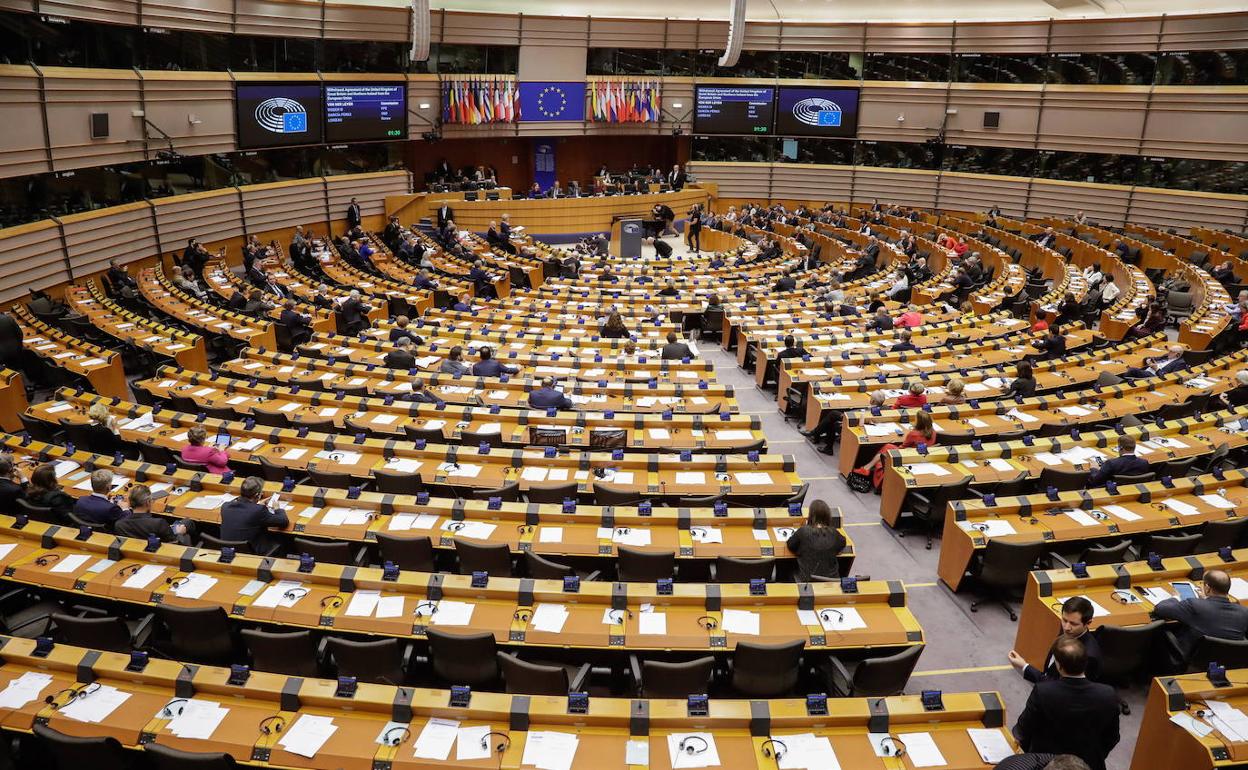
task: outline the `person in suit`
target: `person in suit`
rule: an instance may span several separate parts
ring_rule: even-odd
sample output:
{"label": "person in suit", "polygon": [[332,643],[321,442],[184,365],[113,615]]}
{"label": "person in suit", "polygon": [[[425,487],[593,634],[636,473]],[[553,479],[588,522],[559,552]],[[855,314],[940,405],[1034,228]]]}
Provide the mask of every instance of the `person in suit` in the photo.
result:
{"label": "person in suit", "polygon": [[401,339],[409,339],[413,344],[418,345],[424,344],[423,340],[410,329],[410,319],[404,315],[396,316],[395,322],[395,326],[388,331],[388,340],[392,343],[396,343]]}
{"label": "person in suit", "polygon": [[519,370],[505,365],[493,358],[492,349],[488,346],[482,346],[478,351],[479,361],[472,368],[472,375],[477,376],[497,377],[503,374],[516,374]]}
{"label": "person in suit", "polygon": [[890,348],[890,352],[912,352],[917,351],[917,347],[912,341],[912,332],[908,329],[903,329],[900,333],[898,342],[893,344]]}
{"label": "person in suit", "polygon": [[302,225],[297,225],[291,243],[291,254],[292,258],[297,264],[307,259],[311,253],[311,246]]}
{"label": "person in suit", "polygon": [[465,374],[470,372],[471,368],[467,363],[463,361],[463,347],[458,345],[452,347],[449,352],[447,358],[443,359],[439,366],[439,372],[454,375]]}
{"label": "person in suit", "polygon": [[508,213],[504,213],[500,218],[499,227],[499,234],[505,241],[510,242],[512,234],[512,229]]}
{"label": "person in suit", "polygon": [[992,770],[1090,770],[1089,765],[1077,756],[1067,754],[1059,755],[1047,753],[1026,752],[1008,757],[997,764]]}
{"label": "person in suit", "polygon": [[113,286],[115,290],[120,291],[124,288],[137,291],[137,284],[134,279],[128,274],[124,268],[120,266],[115,258],[109,260],[109,267],[107,271],[107,276],[109,283]]}
{"label": "person in suit", "polygon": [[1055,321],[1055,325],[1063,326],[1071,324],[1077,321],[1083,312],[1083,307],[1072,292],[1067,292],[1057,309],[1057,315]]}
{"label": "person in suit", "polygon": [[283,309],[280,315],[279,322],[288,329],[292,343],[296,347],[310,341],[313,335],[311,324],[311,317],[300,313],[296,310],[296,303],[291,299],[286,299],[283,304]]}
{"label": "person in suit", "polygon": [[182,262],[182,266],[189,266],[196,275],[201,274],[204,267],[211,257],[210,253],[202,246],[198,240],[193,238],[188,240],[188,247],[183,251]]}
{"label": "person in suit", "polygon": [[1043,248],[1053,248],[1056,243],[1056,235],[1052,227],[1047,227],[1043,232],[1031,237],[1031,240]]}
{"label": "person in suit", "polygon": [[541,382],[541,386],[529,393],[528,400],[529,407],[535,409],[545,409],[554,408],[560,410],[570,410],[574,408],[573,404],[564,393],[556,388],[556,380],[552,377],[546,377]]}
{"label": "person in suit", "polygon": [[1179,600],[1175,598],[1164,599],[1155,606],[1152,614],[1155,618],[1176,622],[1181,626],[1176,636],[1184,661],[1190,656],[1198,641],[1204,636],[1232,640],[1243,640],[1248,633],[1248,609],[1230,597],[1231,579],[1225,570],[1213,569],[1205,572],[1202,582],[1202,597]]}
{"label": "person in suit", "polygon": [[343,323],[344,331],[347,335],[356,335],[361,331],[370,327],[370,323],[367,314],[373,309],[368,305],[364,303],[358,290],[353,289],[339,307],[339,312]]}
{"label": "person in suit", "polygon": [[349,231],[361,226],[362,219],[361,210],[355,197],[352,197],[347,208],[347,225]]}
{"label": "person in suit", "polygon": [[25,496],[28,485],[11,454],[5,453],[0,455],[0,511],[11,514],[17,513],[16,501]]}
{"label": "person in suit", "polygon": [[679,164],[675,164],[667,177],[667,182],[673,191],[680,191],[686,183],[687,176],[681,168]]}
{"label": "person in suit", "polygon": [[467,293],[463,293],[459,298],[452,306],[452,310],[456,312],[472,312],[473,308],[472,303],[472,296]]}
{"label": "person in suit", "polygon": [[555,180],[551,187],[546,192],[546,197],[554,199],[564,196],[566,193],[558,180]]}
{"label": "person in suit", "polygon": [[882,305],[876,309],[875,316],[866,324],[866,328],[870,329],[876,332],[880,332],[892,330],[895,325],[894,319],[889,314],[886,308]]}
{"label": "person in suit", "polygon": [[442,158],[437,165],[434,172],[436,178],[443,182],[448,181],[454,176],[453,171],[448,161],[444,158]]}
{"label": "person in suit", "polygon": [[436,224],[439,229],[445,227],[446,223],[454,220],[454,212],[452,207],[447,202],[442,202],[436,210]]}
{"label": "person in suit", "polygon": [[798,345],[795,335],[789,334],[784,337],[784,348],[777,356],[778,361],[791,358],[801,358],[804,354],[804,350]]}
{"label": "person in suit", "polygon": [[273,309],[273,305],[265,299],[263,292],[258,289],[254,289],[250,294],[246,302],[240,312],[253,317],[258,318],[266,314]]}
{"label": "person in suit", "polygon": [[1055,324],[1049,327],[1047,336],[1033,343],[1033,347],[1040,351],[1042,360],[1051,360],[1060,358],[1066,354],[1066,339],[1059,325]]}
{"label": "person in suit", "polygon": [[582,193],[578,180],[571,180],[569,183],[568,188],[566,193],[567,197],[576,198],[582,197]]}
{"label": "person in suit", "polygon": [[1016,376],[1004,392],[1002,397],[1028,398],[1034,396],[1037,385],[1032,365],[1027,361],[1020,361],[1016,366]]}
{"label": "person in suit", "polygon": [[382,234],[382,241],[393,251],[398,251],[402,236],[402,228],[397,215],[391,215]]}
{"label": "person in suit", "polygon": [[145,539],[154,534],[162,543],[177,543],[188,546],[192,544],[189,522],[178,521],[171,524],[164,519],[153,515],[151,511],[152,490],[145,484],[137,484],[130,489],[128,497],[130,509],[127,515],[115,524],[114,533],[122,537]]}
{"label": "person in suit", "polygon": [[274,510],[259,502],[263,487],[263,479],[251,475],[242,482],[239,496],[223,504],[220,513],[220,534],[222,540],[247,541],[257,553],[265,553],[280,542],[268,529],[272,527],[284,528],[290,525],[285,511],[280,506]]}
{"label": "person in suit", "polygon": [[793,274],[790,272],[781,276],[776,282],[773,287],[773,291],[778,292],[791,292],[795,290],[797,286],[797,281]]}
{"label": "person in suit", "polygon": [[89,479],[92,493],[79,499],[73,508],[73,514],[86,523],[111,529],[116,522],[125,516],[125,512],[110,495],[114,476],[110,470],[100,468],[92,472]]}
{"label": "person in suit", "polygon": [[427,270],[421,269],[418,273],[413,282],[415,288],[425,290],[432,290],[438,288],[438,283],[430,274]]}
{"label": "person in suit", "polygon": [[673,280],[669,279],[666,283],[664,288],[658,292],[658,296],[671,297],[675,297],[679,296],[679,290],[677,289]]}
{"label": "person in suit", "polygon": [[1105,770],[1105,759],[1120,739],[1119,724],[1120,714],[1117,693],[1111,686],[1090,681],[1086,676],[1087,655],[1083,642],[1072,638],[1061,638],[1054,645],[1052,653],[1059,678],[1040,681],[1033,688],[1025,707],[1013,729],[1014,736],[1025,751],[1077,755],[1094,770]]}
{"label": "person in suit", "polygon": [[674,332],[669,332],[666,337],[667,343],[662,349],[661,356],[662,360],[681,360],[693,358],[693,352],[686,343],[678,341],[678,335]]}
{"label": "person in suit", "polygon": [[1150,469],[1150,464],[1145,460],[1135,455],[1136,441],[1131,435],[1121,435],[1118,440],[1119,456],[1104,462],[1098,461],[1098,467],[1089,474],[1087,486],[1092,487],[1104,485],[1108,481],[1115,480],[1122,476],[1132,476],[1147,473]]}
{"label": "person in suit", "polygon": [[[1101,650],[1098,639],[1091,631],[1090,624],[1094,615],[1094,608],[1089,600],[1081,596],[1075,596],[1064,601],[1061,608],[1061,634],[1056,638],[1060,640],[1066,638],[1079,640],[1084,646],[1086,660],[1085,675],[1090,679],[1096,682],[1101,666]],[[1008,653],[1009,663],[1022,675],[1025,680],[1034,684],[1043,681],[1058,680],[1060,676],[1052,649],[1046,657],[1043,671],[1028,664],[1014,649]]]}
{"label": "person in suit", "polygon": [[412,387],[411,392],[407,395],[407,400],[419,403],[427,403],[436,404],[439,399],[427,388],[423,379],[417,378],[413,378],[411,383]]}
{"label": "person in suit", "polygon": [[315,307],[328,310],[332,310],[335,307],[333,299],[329,296],[329,288],[324,284],[320,284],[313,296],[311,302]]}
{"label": "person in suit", "polygon": [[1122,375],[1126,379],[1134,379],[1159,376],[1186,369],[1187,365],[1183,357],[1184,349],[1183,345],[1173,344],[1168,346],[1166,355],[1146,360],[1144,367],[1131,367]]}
{"label": "person in suit", "polygon": [[409,370],[416,367],[415,358],[412,352],[412,340],[408,337],[401,337],[395,344],[394,349],[386,353],[383,359],[383,366],[394,369]]}

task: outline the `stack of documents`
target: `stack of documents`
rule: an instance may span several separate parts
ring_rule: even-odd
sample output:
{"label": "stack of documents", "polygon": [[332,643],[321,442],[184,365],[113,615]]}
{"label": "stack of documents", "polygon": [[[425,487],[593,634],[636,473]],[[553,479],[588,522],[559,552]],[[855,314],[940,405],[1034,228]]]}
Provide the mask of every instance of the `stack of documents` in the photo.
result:
{"label": "stack of documents", "polygon": [[[109,685],[101,685],[97,688],[93,684],[79,691],[80,695],[57,711],[64,717],[87,723],[100,723],[131,697],[130,693],[122,692]],[[89,690],[89,694],[81,694]]]}
{"label": "stack of documents", "polygon": [[313,758],[324,744],[337,729],[331,717],[303,714],[283,735],[277,743],[286,751],[307,758]]}
{"label": "stack of documents", "polygon": [[778,767],[782,770],[840,770],[840,765],[829,738],[811,733],[792,735],[771,735],[772,742],[784,745],[784,749],[779,758]]}
{"label": "stack of documents", "polygon": [[182,738],[204,740],[210,738],[230,710],[216,702],[196,699],[190,699],[180,705],[181,709],[173,719],[169,721],[167,728],[173,734]]}
{"label": "stack of documents", "polygon": [[6,688],[0,692],[0,709],[19,709],[36,700],[43,691],[52,682],[53,678],[50,674],[39,672],[27,672],[9,682]]}
{"label": "stack of documents", "polygon": [[530,731],[527,735],[521,762],[522,765],[531,765],[541,770],[569,770],[573,764],[579,743],[577,734],[548,731]]}
{"label": "stack of documents", "polygon": [[552,633],[560,633],[569,615],[569,611],[563,604],[538,604],[534,610],[529,624],[535,630]]}

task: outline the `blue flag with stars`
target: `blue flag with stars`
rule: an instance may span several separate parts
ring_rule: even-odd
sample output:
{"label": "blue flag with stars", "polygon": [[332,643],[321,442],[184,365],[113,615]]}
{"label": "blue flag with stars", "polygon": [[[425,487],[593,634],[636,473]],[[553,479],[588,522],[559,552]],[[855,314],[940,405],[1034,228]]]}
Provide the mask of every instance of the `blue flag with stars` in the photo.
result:
{"label": "blue flag with stars", "polygon": [[583,121],[585,117],[585,101],[586,87],[583,82],[521,82],[520,87],[521,122],[573,121]]}

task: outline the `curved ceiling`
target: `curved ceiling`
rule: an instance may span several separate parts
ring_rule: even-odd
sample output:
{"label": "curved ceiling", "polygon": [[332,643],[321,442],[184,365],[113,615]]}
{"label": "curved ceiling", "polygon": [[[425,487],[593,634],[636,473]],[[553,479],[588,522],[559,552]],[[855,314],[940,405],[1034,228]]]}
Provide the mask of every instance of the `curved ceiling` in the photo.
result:
{"label": "curved ceiling", "polygon": [[[1015,21],[1045,19],[1107,18],[1139,15],[1184,14],[1244,11],[1244,0],[1200,0],[1190,5],[1169,0],[950,0],[946,2],[926,0],[748,0],[747,19],[759,21],[855,22],[872,21],[902,22],[979,21]],[[431,0],[432,8],[454,11],[470,11],[543,15],[724,20],[729,16],[729,0],[685,0],[674,4],[668,0],[483,0]],[[345,0],[359,4],[407,5],[407,0]]]}

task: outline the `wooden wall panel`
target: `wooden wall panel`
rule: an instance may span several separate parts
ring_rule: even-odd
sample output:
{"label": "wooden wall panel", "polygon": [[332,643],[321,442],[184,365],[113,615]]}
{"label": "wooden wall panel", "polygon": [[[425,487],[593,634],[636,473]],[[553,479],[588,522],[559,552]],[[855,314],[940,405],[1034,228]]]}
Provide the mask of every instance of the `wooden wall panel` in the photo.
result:
{"label": "wooden wall panel", "polygon": [[1033,179],[1030,191],[1028,216],[1054,216],[1069,217],[1082,210],[1090,218],[1103,225],[1122,225],[1125,221],[1132,188],[1125,186],[1101,185],[1073,182]]}
{"label": "wooden wall panel", "polygon": [[102,216],[100,212],[88,212],[62,217],[72,276],[76,279],[107,269],[109,260],[114,258],[123,264],[156,256],[159,252],[151,207],[144,201],[109,208]]}
{"label": "wooden wall panel", "polygon": [[0,302],[8,303],[24,297],[34,288],[41,288],[70,279],[58,228],[54,221],[44,220],[0,231]]}
{"label": "wooden wall panel", "polygon": [[[986,88],[964,84],[955,86],[950,91],[948,108],[957,110],[957,114],[949,115],[946,127],[946,135],[948,143],[1016,147],[1030,147],[1034,144],[1037,123],[1041,110],[1042,91],[1040,86],[1018,86]],[[999,128],[984,128],[984,113],[990,111],[1000,112]]]}
{"label": "wooden wall panel", "polygon": [[[850,197],[854,172],[854,168],[850,166],[778,164],[773,167],[771,186],[771,197],[807,201],[822,201],[845,200]],[[722,186],[720,192],[724,195]]]}
{"label": "wooden wall panel", "polygon": [[[234,86],[228,75],[221,73],[202,73],[142,71],[146,113],[149,120],[173,137],[175,150],[187,155],[234,152],[235,145]],[[168,145],[152,130],[148,149],[152,154]]]}
{"label": "wooden wall panel", "polygon": [[322,36],[322,9],[320,3],[307,0],[237,0],[237,13],[235,17],[236,31],[240,34],[318,38]]}
{"label": "wooden wall panel", "polygon": [[717,183],[719,198],[741,198],[751,200],[767,199],[771,194],[770,187],[771,163],[718,163],[697,162],[689,164],[689,169],[701,181]]}
{"label": "wooden wall panel", "polygon": [[799,23],[784,23],[780,44],[780,50],[799,51],[861,52],[866,33],[866,24],[819,24]]}
{"label": "wooden wall panel", "polygon": [[953,49],[959,53],[1037,53],[1046,51],[1049,31],[1049,22],[1045,21],[958,24]]}
{"label": "wooden wall panel", "polygon": [[327,210],[326,205],[325,185],[321,177],[293,182],[281,182],[248,186],[241,188],[244,214],[248,235],[256,235],[266,242],[265,233],[276,230],[281,230],[293,224],[307,224],[326,221]]}
{"label": "wooden wall panel", "polygon": [[1161,23],[1159,18],[1130,18],[1126,19],[1100,19],[1057,21],[1052,26],[1051,51],[1058,52],[1080,53],[1093,51],[1106,52],[1134,52],[1155,50]]}
{"label": "wooden wall panel", "polygon": [[1029,181],[1027,178],[948,172],[941,173],[939,203],[943,210],[982,211],[997,205],[1005,215],[1012,217],[1025,216]]}
{"label": "wooden wall panel", "polygon": [[935,208],[939,172],[934,171],[899,169],[880,169],[856,167],[853,182],[853,201],[869,201],[877,199],[883,202],[895,202],[903,205],[927,208]]}
{"label": "wooden wall panel", "polygon": [[37,7],[40,14],[100,22],[133,25],[137,25],[139,18],[138,9],[140,0],[40,0]]}
{"label": "wooden wall panel", "polygon": [[[860,99],[860,113],[858,137],[863,140],[886,141],[923,141],[938,134],[945,117],[945,86],[941,84],[886,84],[872,80],[863,90]],[[905,116],[903,121],[898,120],[898,116]]]}
{"label": "wooden wall panel", "polygon": [[1248,88],[1206,89],[1179,89],[1158,87],[1152,96],[1142,153],[1148,155],[1176,156],[1228,160],[1248,160]]}
{"label": "wooden wall panel", "polygon": [[[523,20],[523,32],[524,46],[567,47],[585,48],[589,37],[589,24],[587,19],[583,17],[526,16]],[[525,52],[521,51],[521,57]]]}
{"label": "wooden wall panel", "polygon": [[1212,14],[1208,15],[1187,15],[1167,17],[1160,33],[1160,49],[1166,51],[1215,50],[1238,49],[1248,47],[1248,14]]}
{"label": "wooden wall panel", "polygon": [[326,5],[324,35],[328,39],[344,39],[411,43],[410,24],[410,5],[394,7],[356,6],[345,7],[337,4]]}
{"label": "wooden wall panel", "polygon": [[[232,29],[235,0],[143,0],[143,17],[145,25],[165,29],[189,30],[214,33],[229,33]],[[239,0],[240,7],[249,0]]]}
{"label": "wooden wall panel", "polygon": [[867,25],[866,50],[875,52],[920,53],[951,53],[954,33],[953,24],[901,24],[881,23]]}
{"label": "wooden wall panel", "polygon": [[667,33],[668,22],[659,19],[645,20],[637,20],[610,18],[591,18],[588,23],[588,47],[612,47],[635,48],[661,47]]}
{"label": "wooden wall panel", "polygon": [[384,200],[386,196],[406,194],[412,192],[411,177],[407,172],[381,172],[370,174],[360,174],[325,178],[330,217],[335,233],[345,230],[346,210],[351,198],[356,197],[360,206],[365,229],[379,229],[384,226],[385,218]]}
{"label": "wooden wall panel", "polygon": [[0,176],[7,177],[39,173],[51,170],[46,149],[43,117],[38,88],[38,79],[31,67],[3,65],[0,69],[0,125],[4,125],[3,140],[0,144]]}
{"label": "wooden wall panel", "polygon": [[[140,89],[137,73],[125,70],[94,70],[63,68],[44,68],[48,120],[55,168],[59,170],[137,161],[143,159],[143,128],[141,118],[133,117],[132,112],[141,108]],[[109,115],[110,136],[104,139],[91,139],[90,113],[103,112]]]}
{"label": "wooden wall panel", "polygon": [[1146,114],[1148,91],[1147,87],[1125,87],[1093,93],[1066,86],[1050,86],[1045,91],[1044,104],[1039,127],[1039,146],[1046,149],[1074,152],[1087,152],[1092,150],[1115,154],[1136,154]]}
{"label": "wooden wall panel", "polygon": [[34,12],[35,8],[35,0],[0,0],[0,9],[8,11],[30,12]]}
{"label": "wooden wall panel", "polygon": [[442,11],[434,13],[431,18],[433,35],[432,39],[436,42],[459,44],[502,45],[519,45],[521,41],[521,17],[516,15],[473,13],[458,13]]}
{"label": "wooden wall panel", "polygon": [[1234,196],[1192,192],[1159,190],[1154,188],[1135,188],[1129,218],[1132,223],[1152,226],[1164,229],[1173,228],[1184,231],[1195,225],[1229,229],[1238,233],[1248,229],[1248,196]]}
{"label": "wooden wall panel", "polygon": [[239,193],[234,187],[220,190],[162,198],[154,201],[161,247],[165,252],[184,249],[189,239],[196,238],[206,243],[214,241],[236,238],[244,232]]}

